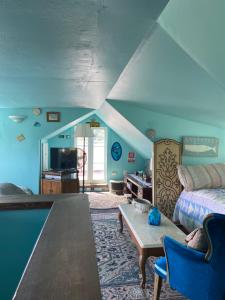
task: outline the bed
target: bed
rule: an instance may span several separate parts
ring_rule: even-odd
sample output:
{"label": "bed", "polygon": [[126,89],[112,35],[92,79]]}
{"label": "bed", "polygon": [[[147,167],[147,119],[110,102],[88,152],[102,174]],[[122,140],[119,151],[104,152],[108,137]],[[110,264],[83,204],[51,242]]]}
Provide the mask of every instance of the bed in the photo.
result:
{"label": "bed", "polygon": [[201,226],[205,217],[211,213],[216,213],[225,214],[225,164],[217,163],[218,164],[196,165],[181,165],[177,166],[179,179],[184,188],[178,199],[174,210],[173,219],[176,223],[179,223],[185,227],[189,231]]}
{"label": "bed", "polygon": [[176,204],[173,216],[173,221],[182,225],[189,231],[191,231],[196,228],[201,226],[206,215],[214,212],[218,213],[225,214],[225,189],[199,189],[201,190],[187,192],[183,190],[180,195]]}

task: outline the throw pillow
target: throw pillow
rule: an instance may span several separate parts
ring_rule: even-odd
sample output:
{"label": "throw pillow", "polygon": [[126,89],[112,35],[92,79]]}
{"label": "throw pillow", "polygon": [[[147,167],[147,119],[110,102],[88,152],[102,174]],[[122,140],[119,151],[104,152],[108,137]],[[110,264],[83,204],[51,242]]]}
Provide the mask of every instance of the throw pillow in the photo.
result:
{"label": "throw pillow", "polygon": [[187,246],[196,250],[203,252],[207,252],[208,248],[208,244],[205,232],[206,231],[202,228],[198,228],[196,229],[188,235],[187,235],[185,240],[187,244]]}

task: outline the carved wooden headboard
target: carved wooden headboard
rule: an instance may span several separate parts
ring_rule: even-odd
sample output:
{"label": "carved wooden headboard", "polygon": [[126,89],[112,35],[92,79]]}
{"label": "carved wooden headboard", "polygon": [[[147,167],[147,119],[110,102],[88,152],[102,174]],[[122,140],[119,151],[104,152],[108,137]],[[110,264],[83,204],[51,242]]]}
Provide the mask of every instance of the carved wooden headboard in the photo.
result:
{"label": "carved wooden headboard", "polygon": [[163,139],[154,143],[153,158],[153,171],[152,175],[153,185],[153,204],[159,208],[161,212],[171,219],[173,214],[174,208],[177,200],[181,192],[182,188],[178,177],[177,170],[177,165],[181,163],[181,143],[174,140],[168,139]]}

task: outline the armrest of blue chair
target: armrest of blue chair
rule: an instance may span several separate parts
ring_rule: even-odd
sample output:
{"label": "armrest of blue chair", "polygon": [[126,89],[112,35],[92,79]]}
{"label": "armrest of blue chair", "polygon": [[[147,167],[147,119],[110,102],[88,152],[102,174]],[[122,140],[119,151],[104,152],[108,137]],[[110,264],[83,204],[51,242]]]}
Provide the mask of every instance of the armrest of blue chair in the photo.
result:
{"label": "armrest of blue chair", "polygon": [[181,292],[185,295],[189,294],[188,292],[192,289],[193,285],[197,284],[200,289],[202,284],[204,284],[206,279],[204,275],[208,264],[205,259],[205,253],[203,253],[187,247],[167,236],[165,236],[163,240],[165,253],[166,255],[168,272],[168,276],[167,278],[171,287]]}
{"label": "armrest of blue chair", "polygon": [[185,260],[185,258],[201,262],[205,261],[205,256],[206,254],[200,251],[190,248],[183,244],[182,244],[168,236],[164,236],[163,240],[164,248],[165,252],[170,252],[167,254],[173,253],[173,255],[177,255],[182,256]]}

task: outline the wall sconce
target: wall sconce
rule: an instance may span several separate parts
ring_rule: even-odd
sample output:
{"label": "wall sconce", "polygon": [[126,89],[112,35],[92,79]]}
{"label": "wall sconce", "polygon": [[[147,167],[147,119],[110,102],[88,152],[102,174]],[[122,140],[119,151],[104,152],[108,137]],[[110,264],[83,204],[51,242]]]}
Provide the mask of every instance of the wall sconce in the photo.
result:
{"label": "wall sconce", "polygon": [[19,115],[12,115],[7,117],[9,118],[9,119],[16,123],[20,123],[23,122],[26,117],[27,116]]}

